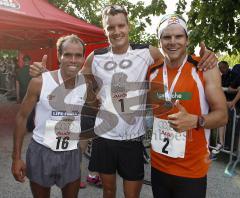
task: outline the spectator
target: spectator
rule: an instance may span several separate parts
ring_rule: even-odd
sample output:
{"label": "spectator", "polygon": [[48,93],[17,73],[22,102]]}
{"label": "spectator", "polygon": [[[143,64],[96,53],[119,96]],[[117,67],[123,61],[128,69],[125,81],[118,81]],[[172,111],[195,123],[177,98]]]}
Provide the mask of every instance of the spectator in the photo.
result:
{"label": "spectator", "polygon": [[[235,107],[236,107],[237,113],[239,110],[239,104],[238,102],[240,97],[240,93],[238,89],[240,85],[240,64],[236,64],[233,68],[234,69],[230,70],[227,62],[222,60],[219,64],[219,68],[222,74],[222,86],[229,88],[225,91],[225,95],[226,97],[228,102],[227,103],[229,108],[231,109]],[[227,126],[223,126],[218,129],[218,135],[219,139],[216,146],[212,151],[211,159],[213,160],[217,158],[217,154],[219,154],[222,149],[229,150],[230,150],[231,140],[231,131],[226,135]],[[229,116],[229,120],[233,118]],[[231,126],[229,129],[231,130]]]}
{"label": "spectator", "polygon": [[[229,67],[229,66],[228,62],[224,61],[222,61],[218,63],[219,69],[221,73],[222,88],[223,87],[229,87],[232,81],[233,81],[232,77],[233,78],[231,70]],[[216,159],[216,155],[224,148],[224,141],[225,136],[226,126],[225,126],[218,128],[218,138],[219,138],[216,146],[212,151],[211,158],[212,160]],[[227,99],[228,100],[231,96],[231,92],[230,94],[226,92],[225,91],[225,95]]]}
{"label": "spectator", "polygon": [[31,57],[27,55],[26,54],[23,58],[24,65],[23,66],[18,72],[16,82],[16,89],[17,103],[23,102],[22,101],[27,91],[27,88],[29,83],[31,79],[31,76],[29,74],[29,68],[31,61]]}
{"label": "spectator", "polygon": [[236,64],[232,67],[232,71],[233,79],[240,78],[240,64]]}
{"label": "spectator", "polygon": [[221,73],[222,85],[222,87],[229,87],[231,83],[232,79],[232,76],[231,69],[229,69],[229,66],[227,62],[226,61],[222,61],[218,63],[219,68]]}
{"label": "spectator", "polygon": [[[17,103],[21,103],[27,91],[28,85],[31,79],[31,77],[29,74],[29,69],[31,61],[31,57],[28,55],[24,55],[23,60],[24,64],[22,68],[18,71],[16,79],[16,93]],[[26,126],[28,132],[32,132],[32,131],[34,128],[34,118],[35,110],[34,108],[28,118]]]}

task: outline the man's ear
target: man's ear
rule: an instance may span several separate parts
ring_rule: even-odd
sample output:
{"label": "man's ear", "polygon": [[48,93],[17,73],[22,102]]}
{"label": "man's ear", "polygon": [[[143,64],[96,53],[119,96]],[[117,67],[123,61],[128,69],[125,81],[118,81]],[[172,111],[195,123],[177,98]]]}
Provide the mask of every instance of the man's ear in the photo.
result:
{"label": "man's ear", "polygon": [[159,48],[163,48],[162,47],[160,40],[160,38],[158,44]]}
{"label": "man's ear", "polygon": [[104,27],[103,30],[106,37],[107,35],[107,33]]}
{"label": "man's ear", "polygon": [[61,55],[58,53],[57,52],[57,57],[58,63],[61,63],[60,58],[61,60]]}

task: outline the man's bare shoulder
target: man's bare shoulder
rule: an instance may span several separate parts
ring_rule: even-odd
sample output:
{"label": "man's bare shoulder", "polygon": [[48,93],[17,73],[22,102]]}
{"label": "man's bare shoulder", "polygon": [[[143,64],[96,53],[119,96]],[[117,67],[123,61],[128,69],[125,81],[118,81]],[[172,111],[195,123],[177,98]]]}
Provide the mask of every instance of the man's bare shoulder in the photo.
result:
{"label": "man's bare shoulder", "polygon": [[209,78],[215,76],[215,77],[219,77],[220,79],[221,75],[218,67],[215,67],[213,68],[203,72],[204,78]]}
{"label": "man's bare shoulder", "polygon": [[211,69],[203,72],[203,76],[205,83],[205,85],[209,88],[215,89],[218,88],[222,89],[221,88],[221,77],[220,72],[218,68],[219,67],[215,67]]}

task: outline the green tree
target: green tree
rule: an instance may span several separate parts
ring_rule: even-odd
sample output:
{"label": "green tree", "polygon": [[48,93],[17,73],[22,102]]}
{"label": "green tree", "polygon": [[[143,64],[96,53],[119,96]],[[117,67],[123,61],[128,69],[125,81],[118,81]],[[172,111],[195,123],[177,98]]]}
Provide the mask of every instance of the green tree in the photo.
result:
{"label": "green tree", "polygon": [[16,58],[18,55],[18,51],[16,50],[0,50],[0,57],[3,58]]}
{"label": "green tree", "polygon": [[236,64],[240,64],[240,55],[239,53],[237,54],[229,55],[227,54],[219,57],[219,61],[227,61],[230,67],[232,67]]}
{"label": "green tree", "polygon": [[177,8],[176,13],[182,15],[184,12],[186,8],[187,3],[186,0],[179,0],[177,4]]}
{"label": "green tree", "polygon": [[[151,4],[145,7],[143,1],[140,1],[134,4],[126,0],[91,0],[93,1],[85,0],[65,0],[61,1],[55,0],[50,0],[48,1],[66,12],[72,15],[82,19],[90,23],[101,27],[101,12],[103,8],[107,5],[112,4],[119,4],[125,6],[129,12],[129,16],[131,27],[130,39],[132,42],[149,43],[153,45],[157,45],[157,39],[156,34],[147,34],[145,31],[147,25],[151,25],[151,15],[155,16],[159,16],[160,14],[165,13],[166,6],[163,0],[152,0]],[[157,32],[154,29],[153,33]]]}
{"label": "green tree", "polygon": [[[190,49],[194,49],[194,46],[201,41],[205,41],[206,45],[212,49],[217,52],[221,51],[223,52],[227,52],[230,54],[234,53],[235,54],[239,52],[240,50],[240,0],[193,0],[191,4],[191,9],[188,13],[188,27],[190,31]],[[178,11],[179,13],[183,12],[185,8],[186,2],[185,0],[180,0],[180,3],[178,5]]]}

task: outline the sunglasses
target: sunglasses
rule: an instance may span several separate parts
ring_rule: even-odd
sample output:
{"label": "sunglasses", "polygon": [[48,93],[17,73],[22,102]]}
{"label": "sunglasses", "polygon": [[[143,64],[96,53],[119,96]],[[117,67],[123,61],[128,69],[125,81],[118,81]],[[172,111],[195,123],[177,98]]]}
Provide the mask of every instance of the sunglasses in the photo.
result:
{"label": "sunglasses", "polygon": [[122,13],[127,14],[127,13],[126,9],[122,6],[118,5],[109,5],[105,7],[102,12],[103,14],[104,15],[114,13]]}

